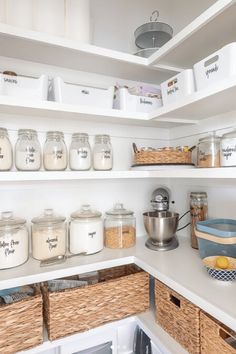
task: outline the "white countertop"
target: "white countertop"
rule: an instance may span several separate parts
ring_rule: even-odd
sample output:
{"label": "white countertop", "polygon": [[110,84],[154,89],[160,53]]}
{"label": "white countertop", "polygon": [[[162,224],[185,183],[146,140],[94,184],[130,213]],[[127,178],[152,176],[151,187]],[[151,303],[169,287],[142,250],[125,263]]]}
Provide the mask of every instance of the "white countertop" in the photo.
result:
{"label": "white countertop", "polygon": [[68,259],[65,263],[43,268],[39,268],[39,262],[31,258],[28,262],[19,267],[7,270],[0,270],[0,289],[13,287],[19,285],[28,284],[85,272],[127,264],[134,263],[170,287],[220,321],[235,331],[236,331],[236,281],[232,282],[224,282],[215,280],[211,278],[203,267],[198,252],[190,247],[190,241],[183,237],[179,237],[180,245],[177,249],[166,252],[158,252],[147,249],[145,246],[146,237],[138,237],[136,246],[130,249],[114,250],[105,248],[102,252],[88,256],[80,256]]}

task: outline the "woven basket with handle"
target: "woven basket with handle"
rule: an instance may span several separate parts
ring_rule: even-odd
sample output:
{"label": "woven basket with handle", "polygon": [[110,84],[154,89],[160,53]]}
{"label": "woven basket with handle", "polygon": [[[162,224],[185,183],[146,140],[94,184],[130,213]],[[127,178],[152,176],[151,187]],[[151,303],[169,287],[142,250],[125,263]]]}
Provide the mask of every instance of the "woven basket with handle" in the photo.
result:
{"label": "woven basket with handle", "polygon": [[138,151],[134,153],[134,164],[138,165],[147,164],[191,164],[192,162],[192,152],[190,151],[167,150],[166,150],[162,149],[164,150],[150,151]]}

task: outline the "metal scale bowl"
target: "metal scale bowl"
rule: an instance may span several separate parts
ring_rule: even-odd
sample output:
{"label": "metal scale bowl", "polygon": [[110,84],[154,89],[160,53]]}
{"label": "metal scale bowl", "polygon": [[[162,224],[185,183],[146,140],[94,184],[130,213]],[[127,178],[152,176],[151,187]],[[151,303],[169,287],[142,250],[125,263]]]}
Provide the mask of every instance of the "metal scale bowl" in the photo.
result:
{"label": "metal scale bowl", "polygon": [[158,188],[153,192],[152,197],[151,203],[153,210],[148,212],[143,213],[144,223],[145,229],[149,237],[145,244],[147,248],[157,251],[165,251],[172,250],[178,247],[178,242],[177,238],[176,233],[178,227],[179,217],[178,213],[168,211],[169,207],[169,193],[167,189],[163,188]]}

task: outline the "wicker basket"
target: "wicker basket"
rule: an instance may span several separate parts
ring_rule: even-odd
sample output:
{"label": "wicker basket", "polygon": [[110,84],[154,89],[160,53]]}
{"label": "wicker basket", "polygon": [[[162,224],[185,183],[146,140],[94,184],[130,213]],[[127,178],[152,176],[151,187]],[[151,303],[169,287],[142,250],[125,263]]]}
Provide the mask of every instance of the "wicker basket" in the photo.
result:
{"label": "wicker basket", "polygon": [[45,284],[42,287],[44,299],[44,316],[48,331],[49,339],[52,340],[77,332],[82,332],[109,322],[127,317],[144,311],[149,308],[149,275],[143,271],[136,270],[134,274],[134,267],[130,266],[123,266],[109,269],[105,271],[101,271],[99,275],[99,283],[73,289],[67,289],[63,291],[50,292]]}
{"label": "wicker basket", "polygon": [[153,164],[191,164],[192,162],[192,152],[190,151],[167,150],[166,150],[162,150],[158,151],[138,151],[134,153],[134,165]]}
{"label": "wicker basket", "polygon": [[201,311],[200,317],[201,341],[201,354],[217,354],[215,353],[223,354],[236,354],[236,348],[231,346],[226,340],[234,339],[236,342],[236,333],[234,333],[228,328],[216,320]]}
{"label": "wicker basket", "polygon": [[35,295],[23,300],[6,305],[0,306],[0,354],[12,354],[38,345],[43,342],[43,320],[42,311],[43,307],[42,302],[42,296],[39,287],[35,287]]}
{"label": "wicker basket", "polygon": [[160,326],[165,330],[178,342],[191,353],[196,354],[200,353],[200,309],[194,305],[174,291],[169,288],[159,281],[155,280],[155,291],[156,313],[156,319]]}

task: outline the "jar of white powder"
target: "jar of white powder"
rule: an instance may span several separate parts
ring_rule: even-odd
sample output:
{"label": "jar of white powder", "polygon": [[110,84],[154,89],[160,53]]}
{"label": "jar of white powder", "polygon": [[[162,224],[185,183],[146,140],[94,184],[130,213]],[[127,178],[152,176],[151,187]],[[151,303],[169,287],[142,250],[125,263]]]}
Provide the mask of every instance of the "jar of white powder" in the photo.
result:
{"label": "jar of white powder", "polygon": [[49,131],[48,133],[47,131],[47,136],[46,141],[44,147],[44,153],[43,157],[44,167],[47,170],[52,170],[56,171],[65,170],[67,167],[68,159],[67,154],[67,150],[66,145],[64,141],[64,135],[62,132],[54,131]]}
{"label": "jar of white powder", "polygon": [[12,166],[13,160],[12,146],[8,137],[8,133],[6,129],[4,128],[0,128],[0,171],[5,171],[10,170]]}
{"label": "jar of white powder", "polygon": [[28,231],[26,225],[26,220],[19,218],[14,218],[13,214],[10,210],[9,212],[2,212],[0,220],[0,269],[5,269],[15,267],[20,265],[26,262],[28,258],[29,254],[29,242]]}
{"label": "jar of white powder", "polygon": [[31,234],[32,238],[32,255],[35,259],[40,260],[44,260],[52,257],[56,257],[60,255],[65,255],[66,251],[66,224],[65,222],[66,218],[62,216],[55,215],[53,209],[45,209],[43,215],[36,217],[32,219],[32,230]]}
{"label": "jar of white powder", "polygon": [[36,131],[31,129],[20,129],[18,132],[18,139],[15,148],[15,165],[18,170],[27,171],[32,171],[39,170],[41,166],[41,148],[38,139]]}
{"label": "jar of white powder", "polygon": [[109,135],[95,135],[95,142],[93,152],[93,168],[96,170],[111,170],[113,165],[113,155],[112,148]]}
{"label": "jar of white powder", "polygon": [[88,134],[84,133],[74,133],[72,136],[72,140],[69,153],[69,159],[70,169],[73,170],[89,170],[91,167],[91,150],[88,138]]}

